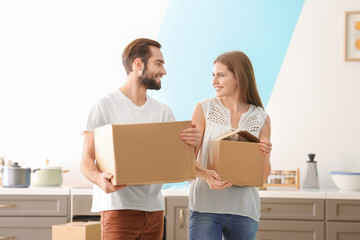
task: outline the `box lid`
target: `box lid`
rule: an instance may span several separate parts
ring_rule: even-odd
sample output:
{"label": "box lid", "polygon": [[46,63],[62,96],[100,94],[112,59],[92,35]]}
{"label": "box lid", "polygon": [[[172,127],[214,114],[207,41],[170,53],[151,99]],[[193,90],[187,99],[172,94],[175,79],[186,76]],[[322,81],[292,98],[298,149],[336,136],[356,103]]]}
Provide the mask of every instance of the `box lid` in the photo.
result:
{"label": "box lid", "polygon": [[237,130],[233,131],[230,131],[223,134],[211,140],[213,141],[228,140],[225,138],[228,138],[237,134],[249,142],[260,142],[260,139],[253,135],[247,131],[241,130]]}

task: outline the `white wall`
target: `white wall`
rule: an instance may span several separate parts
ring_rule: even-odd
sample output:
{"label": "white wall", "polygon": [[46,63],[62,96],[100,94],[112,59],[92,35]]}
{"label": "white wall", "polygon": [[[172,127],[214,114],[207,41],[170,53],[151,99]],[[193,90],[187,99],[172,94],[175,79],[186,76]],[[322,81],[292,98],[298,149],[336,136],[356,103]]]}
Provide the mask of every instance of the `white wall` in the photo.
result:
{"label": "white wall", "polygon": [[360,0],[307,0],[304,5],[277,80],[272,93],[267,109],[272,121],[272,136],[273,150],[271,160],[273,169],[294,169],[299,166],[303,176],[306,169],[307,153],[316,153],[315,159],[318,163],[318,169],[321,187],[330,188],[335,187],[329,172],[335,170],[360,171],[360,62],[344,62],[344,41],[345,11],[360,11]]}
{"label": "white wall", "polygon": [[[40,167],[48,157],[52,165],[60,165],[71,170],[65,177],[65,184],[75,181],[79,184],[87,182],[78,170],[82,146],[82,137],[80,133],[85,123],[90,106],[99,97],[121,85],[125,77],[120,57],[125,45],[135,38],[142,37],[157,38],[170,0],[127,0],[119,1],[69,0],[59,1],[37,0],[20,0],[16,1],[0,1],[0,155],[31,167]],[[344,11],[360,11],[360,0],[306,0],[269,102],[267,110],[272,120],[272,140],[274,147],[272,154],[273,169],[292,169],[299,166],[304,173],[308,153],[316,152],[322,188],[334,186],[328,172],[334,170],[353,170],[360,171],[360,126],[360,62],[343,62],[344,42]]]}
{"label": "white wall", "polygon": [[82,148],[82,137],[80,133],[85,124],[89,108],[98,97],[120,86],[126,77],[121,61],[121,55],[124,47],[135,38],[144,37],[156,39],[165,15],[169,0],[150,1],[146,0],[127,0],[123,1],[111,0],[104,1],[74,0],[52,1],[44,0],[0,1],[0,156],[19,162],[23,166],[38,167],[44,165],[46,157],[50,159],[50,164],[62,166],[71,170],[65,176],[64,185],[72,182],[79,184],[87,182],[80,172],[79,167]]}

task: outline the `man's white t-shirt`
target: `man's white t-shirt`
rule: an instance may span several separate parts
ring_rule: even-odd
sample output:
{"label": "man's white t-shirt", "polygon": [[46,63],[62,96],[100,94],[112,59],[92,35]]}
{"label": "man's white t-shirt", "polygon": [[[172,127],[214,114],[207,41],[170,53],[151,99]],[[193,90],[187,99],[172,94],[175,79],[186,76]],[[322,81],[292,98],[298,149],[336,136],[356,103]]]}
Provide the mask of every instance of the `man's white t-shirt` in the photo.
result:
{"label": "man's white t-shirt", "polygon": [[[118,89],[117,90],[98,100],[90,111],[85,131],[93,132],[95,128],[108,124],[131,124],[150,123],[176,121],[172,111],[168,106],[157,101],[147,95],[145,104],[141,106],[137,106]],[[128,209],[146,211],[158,211],[164,209],[163,199],[161,191],[162,184],[154,184],[150,185],[144,185],[128,186],[114,193],[107,194],[100,188],[94,184],[93,195],[92,211],[97,212],[109,210],[113,210]]]}

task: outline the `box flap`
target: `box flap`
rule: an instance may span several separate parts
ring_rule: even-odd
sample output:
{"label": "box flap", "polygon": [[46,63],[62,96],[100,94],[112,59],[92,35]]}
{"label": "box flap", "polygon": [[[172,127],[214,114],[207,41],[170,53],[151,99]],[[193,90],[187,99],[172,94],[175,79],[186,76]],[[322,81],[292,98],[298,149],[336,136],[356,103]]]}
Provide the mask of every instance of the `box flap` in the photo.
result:
{"label": "box flap", "polygon": [[[260,142],[260,139],[253,135],[247,131],[242,130],[238,130],[236,131],[230,131],[223,134],[213,139],[212,140],[212,141],[216,141],[225,140],[230,137],[230,138],[235,135],[237,134],[241,137],[245,139],[246,141],[251,142]],[[239,139],[239,137],[238,137],[237,137],[232,140]]]}

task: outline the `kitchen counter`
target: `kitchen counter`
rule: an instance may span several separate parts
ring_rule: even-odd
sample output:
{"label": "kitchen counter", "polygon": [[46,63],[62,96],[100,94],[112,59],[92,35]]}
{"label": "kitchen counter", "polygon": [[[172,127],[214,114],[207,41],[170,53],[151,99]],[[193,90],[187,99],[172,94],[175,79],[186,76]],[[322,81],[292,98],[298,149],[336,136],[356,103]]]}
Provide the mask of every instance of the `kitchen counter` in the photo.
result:
{"label": "kitchen counter", "polygon": [[70,193],[70,188],[68,187],[39,187],[19,188],[6,188],[0,187],[0,195],[69,195]]}
{"label": "kitchen counter", "polygon": [[[324,189],[316,190],[302,189],[298,190],[292,189],[287,190],[265,190],[259,191],[260,198],[279,198],[314,199],[339,199],[360,200],[360,191],[341,191],[337,189]],[[0,188],[0,195],[92,195],[93,190],[89,187],[84,188],[70,187],[40,187],[18,188]],[[171,188],[163,189],[162,192],[164,197],[171,196],[189,196],[189,188],[169,187]]]}

